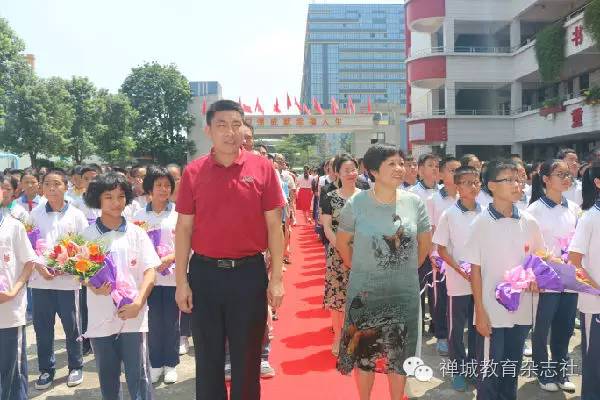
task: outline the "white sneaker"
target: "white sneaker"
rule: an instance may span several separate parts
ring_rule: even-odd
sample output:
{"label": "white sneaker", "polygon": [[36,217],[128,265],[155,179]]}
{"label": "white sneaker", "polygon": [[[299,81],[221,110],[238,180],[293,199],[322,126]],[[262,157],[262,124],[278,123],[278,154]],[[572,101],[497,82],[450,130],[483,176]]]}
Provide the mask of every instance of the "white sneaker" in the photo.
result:
{"label": "white sneaker", "polygon": [[261,378],[271,378],[275,376],[275,371],[274,369],[267,360],[262,360],[261,363],[261,369],[260,367],[261,373]]}
{"label": "white sneaker", "polygon": [[531,357],[532,355],[532,350],[531,346],[526,343],[524,347],[523,354],[524,356]]}
{"label": "white sneaker", "polygon": [[171,384],[176,383],[178,379],[178,375],[176,369],[173,367],[164,367],[164,372],[165,370],[164,377],[164,383],[167,384]]}
{"label": "white sneaker", "polygon": [[555,392],[559,391],[559,388],[557,384],[553,382],[543,383],[538,381],[540,388],[546,391],[551,392]]}
{"label": "white sneaker", "polygon": [[576,388],[576,385],[572,382],[568,380],[563,381],[565,382],[559,382],[558,385],[561,390],[569,392],[575,392]]}
{"label": "white sneaker", "polygon": [[162,366],[161,368],[151,368],[150,371],[151,379],[151,383],[157,383],[162,375],[163,371],[163,370]]}
{"label": "white sneaker", "polygon": [[183,336],[180,338],[179,355],[184,355],[188,353],[189,346],[188,337]]}

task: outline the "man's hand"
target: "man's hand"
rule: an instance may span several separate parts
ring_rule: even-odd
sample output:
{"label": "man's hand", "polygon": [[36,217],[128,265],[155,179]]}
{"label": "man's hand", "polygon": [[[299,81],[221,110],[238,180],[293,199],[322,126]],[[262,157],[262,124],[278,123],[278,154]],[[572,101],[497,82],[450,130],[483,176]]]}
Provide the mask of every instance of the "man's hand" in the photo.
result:
{"label": "man's hand", "polygon": [[142,303],[137,300],[132,303],[123,306],[117,311],[119,319],[124,320],[133,319],[137,317],[142,307]]}
{"label": "man's hand", "polygon": [[489,317],[485,309],[481,308],[476,310],[476,326],[477,332],[481,335],[485,337],[489,337],[492,331],[490,322]]}
{"label": "man's hand", "polygon": [[181,311],[187,313],[192,313],[193,303],[192,290],[187,282],[182,285],[177,285],[176,289],[175,298],[178,306]]}
{"label": "man's hand", "polygon": [[282,278],[276,279],[278,278],[272,278],[269,282],[267,293],[269,304],[271,307],[276,309],[280,307],[282,303],[284,294],[284,287]]}

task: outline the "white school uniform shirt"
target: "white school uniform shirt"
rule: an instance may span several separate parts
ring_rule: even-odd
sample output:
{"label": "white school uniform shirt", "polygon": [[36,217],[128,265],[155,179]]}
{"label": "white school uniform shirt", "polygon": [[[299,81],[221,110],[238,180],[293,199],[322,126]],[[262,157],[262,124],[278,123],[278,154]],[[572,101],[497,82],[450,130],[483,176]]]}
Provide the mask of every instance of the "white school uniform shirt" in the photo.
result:
{"label": "white school uniform shirt", "polygon": [[311,176],[310,176],[307,178],[306,179],[302,173],[297,179],[297,186],[299,189],[304,188],[311,189],[312,185],[312,180],[315,178]]}
{"label": "white school uniform shirt", "polygon": [[476,201],[483,209],[487,208],[489,204],[493,202],[493,198],[490,192],[487,191],[482,187],[476,199]]}
{"label": "white school uniform shirt", "polygon": [[437,184],[430,188],[426,187],[420,179],[415,185],[411,187],[408,191],[417,194],[421,199],[426,206],[429,217],[433,226],[435,222],[432,218],[432,211],[429,206],[430,204],[430,199],[437,193],[439,188]]}
{"label": "white school uniform shirt", "polygon": [[99,209],[95,209],[88,207],[85,203],[82,195],[73,200],[71,204],[77,208],[82,211],[87,220],[90,225],[94,223],[99,216],[100,218],[101,212]]}
{"label": "white school uniform shirt", "polygon": [[445,187],[443,187],[428,199],[427,207],[431,222],[432,225],[437,227],[440,218],[443,212],[447,209],[455,205],[459,197],[458,193],[453,197],[448,194]]}
{"label": "white school uniform shirt", "polygon": [[[160,265],[160,260],[154,249],[150,239],[144,230],[134,224],[123,219],[123,223],[115,230],[111,230],[102,224],[100,220],[86,229],[81,235],[87,240],[101,242],[114,261],[119,277],[139,290],[145,271]],[[123,321],[117,317],[117,309],[112,300],[111,296],[97,295],[88,289],[87,294],[88,322],[88,330],[84,336],[91,338],[112,336],[119,333],[136,332],[148,332],[148,307],[145,303],[136,318]]]}
{"label": "white school uniform shirt", "polygon": [[514,312],[510,312],[497,302],[495,296],[496,286],[503,281],[505,272],[521,264],[527,255],[544,248],[544,242],[539,226],[533,217],[525,211],[520,211],[514,204],[511,218],[507,218],[500,214],[491,204],[484,210],[473,221],[465,247],[464,261],[481,266],[482,286],[482,298],[484,307],[494,328],[509,328],[515,325],[532,325],[535,317],[532,292],[522,291],[520,298],[520,304],[518,310]]}
{"label": "white school uniform shirt", "polygon": [[24,223],[30,221],[29,213],[19,204],[17,202],[13,202],[9,207],[5,207],[1,208],[1,214],[5,217],[9,216],[20,221]]}
{"label": "white school uniform shirt", "polygon": [[[583,255],[582,260],[582,265],[590,276],[596,282],[600,282],[600,200],[595,205],[585,212],[578,222],[572,242],[571,240],[569,251],[578,253]],[[596,314],[600,313],[600,296],[590,295],[592,294],[579,293],[578,298],[578,308],[581,312],[591,314]]]}
{"label": "white school uniform shirt", "polygon": [[[449,254],[458,263],[464,261],[466,250],[465,246],[471,229],[471,224],[481,211],[481,207],[477,202],[475,210],[469,210],[462,204],[460,200],[457,200],[454,205],[443,212],[438,222],[433,238],[433,244],[445,246]],[[449,296],[462,296],[472,294],[470,282],[465,279],[456,271],[447,265],[446,270],[446,277],[447,291]]]}
{"label": "white school uniform shirt", "polygon": [[[559,205],[546,196],[543,196],[533,203],[527,208],[527,212],[533,216],[538,223],[548,250],[552,252],[556,257],[561,257],[561,248],[560,241],[564,238],[569,238],[573,236],[579,215],[582,212],[579,206],[563,197]],[[552,290],[545,290],[545,292],[557,292]],[[566,292],[572,292],[574,291],[568,290]]]}
{"label": "white school uniform shirt", "polygon": [[[70,233],[81,233],[88,225],[88,221],[80,210],[66,202],[64,208],[59,211],[53,211],[49,203],[36,207],[30,215],[32,224],[40,230],[40,239],[44,239],[50,250],[58,241],[63,236]],[[73,276],[67,275],[56,276],[51,280],[44,279],[35,269],[29,281],[29,287],[37,289],[72,290],[80,289],[80,283]],[[38,262],[45,265],[46,262],[44,256],[39,256]]]}
{"label": "white school uniform shirt", "polygon": [[[134,217],[134,220],[144,221],[148,223],[149,227],[149,230],[160,229],[161,231],[161,243],[171,247],[174,251],[175,246],[174,237],[174,232],[177,221],[178,214],[175,210],[174,203],[169,202],[165,210],[158,214],[152,211],[152,204],[150,201],[147,205],[145,209],[137,212]],[[176,286],[175,274],[174,270],[170,275],[164,276],[157,271],[155,286]]]}
{"label": "white school uniform shirt", "polygon": [[29,204],[27,200],[27,197],[23,194],[15,200],[15,203],[21,206],[26,212],[31,213],[31,211],[39,206],[45,204],[47,200],[43,197],[36,195],[32,201],[32,208],[30,211],[29,206]]}
{"label": "white school uniform shirt", "polygon": [[575,179],[569,189],[563,193],[564,197],[578,205],[581,206],[583,201],[582,194],[582,184],[580,180],[576,179]]}
{"label": "white school uniform shirt", "polygon": [[[25,263],[31,261],[35,261],[37,257],[29,241],[24,227],[21,222],[11,217],[0,215],[0,277],[8,287],[8,291],[13,287],[23,271]],[[0,304],[0,329],[12,328],[26,325],[26,308],[27,302],[26,289],[24,286],[13,299],[5,303]]]}

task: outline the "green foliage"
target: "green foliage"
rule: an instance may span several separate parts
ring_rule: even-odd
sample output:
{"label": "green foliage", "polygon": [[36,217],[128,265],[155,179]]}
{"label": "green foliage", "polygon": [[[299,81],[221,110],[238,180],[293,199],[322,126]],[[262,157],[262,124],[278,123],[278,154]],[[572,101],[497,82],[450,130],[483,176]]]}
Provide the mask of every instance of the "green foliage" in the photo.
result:
{"label": "green foliage", "polygon": [[59,153],[65,143],[65,136],[69,130],[74,120],[74,111],[68,100],[68,92],[53,80],[43,80],[36,77],[31,73],[27,79],[19,86],[12,89],[10,99],[8,103],[5,128],[0,131],[0,141],[6,149],[17,154],[28,154],[33,165],[35,166],[39,154],[52,155]]}
{"label": "green foliage", "polygon": [[551,97],[553,98],[546,99],[543,103],[543,107],[545,108],[557,106],[561,104],[562,103],[560,98],[558,97]]}
{"label": "green foliage", "polygon": [[586,89],[583,93],[585,97],[586,101],[587,104],[591,104],[593,105],[600,104],[600,87],[598,86],[593,86],[587,90]]}
{"label": "green foliage", "polygon": [[275,145],[276,152],[283,154],[291,167],[300,167],[297,163],[302,163],[302,166],[310,163],[311,159],[311,149],[317,144],[317,136],[313,134],[299,134],[295,135],[290,135],[284,138],[282,141]]}
{"label": "green foliage", "polygon": [[96,148],[95,143],[95,139],[102,127],[100,126],[101,112],[101,108],[102,104],[97,91],[93,83],[86,77],[72,77],[72,79],[65,82],[65,85],[70,97],[70,101],[72,106],[75,111],[75,118],[67,137],[68,141],[61,155],[70,156],[76,164],[82,163],[83,159],[95,153]]}
{"label": "green foliage", "polygon": [[587,5],[584,11],[584,26],[586,30],[595,42],[598,44],[600,43],[600,0],[591,0]]}
{"label": "green foliage", "polygon": [[556,23],[546,27],[536,35],[535,51],[541,77],[544,82],[555,82],[560,80],[560,73],[565,60],[565,36],[566,32],[564,27],[560,24]]}
{"label": "green foliage", "polygon": [[6,104],[9,98],[7,89],[12,86],[12,82],[15,72],[20,70],[25,62],[24,57],[20,54],[25,48],[24,42],[16,35],[10,27],[5,19],[0,18],[0,127],[3,125],[6,108]]}
{"label": "green foliage", "polygon": [[106,161],[114,165],[118,164],[123,165],[130,161],[132,154],[136,147],[134,139],[134,125],[137,119],[138,115],[137,111],[133,109],[127,97],[122,94],[114,94],[103,93],[100,98],[102,107],[101,118],[101,128],[98,135],[96,143],[99,155]]}
{"label": "green foliage", "polygon": [[188,110],[188,106],[191,100],[191,92],[188,81],[177,69],[174,65],[161,65],[155,62],[145,64],[132,70],[131,74],[126,78],[121,88],[122,93],[128,97],[133,107],[139,114],[135,125],[135,129],[139,155],[149,156],[155,161],[162,163],[174,162],[185,163],[188,155],[196,151],[192,143],[188,138],[188,134],[193,124],[193,117]]}

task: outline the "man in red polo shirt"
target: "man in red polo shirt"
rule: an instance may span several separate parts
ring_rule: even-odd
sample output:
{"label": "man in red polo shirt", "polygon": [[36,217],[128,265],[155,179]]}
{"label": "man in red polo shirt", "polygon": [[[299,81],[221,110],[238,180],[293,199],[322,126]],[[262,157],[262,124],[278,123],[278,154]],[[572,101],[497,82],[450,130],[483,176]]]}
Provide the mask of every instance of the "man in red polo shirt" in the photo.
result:
{"label": "man in red polo shirt", "polygon": [[[243,111],[237,102],[221,99],[210,106],[206,116],[206,133],[213,145],[210,154],[201,157],[188,164],[182,176],[176,209],[179,214],[176,230],[176,301],[183,312],[192,313],[192,332],[195,346],[196,368],[196,398],[203,400],[227,399],[224,374],[225,341],[228,340],[231,359],[231,400],[252,400],[260,398],[260,373],[261,351],[267,316],[267,299],[275,309],[281,305],[284,292],[282,277],[283,255],[283,237],[281,229],[281,210],[285,203],[276,173],[267,159],[241,149],[243,138],[240,128],[243,124]],[[269,281],[262,252],[268,248],[272,259],[272,269]],[[194,255],[189,259],[190,249]]]}

